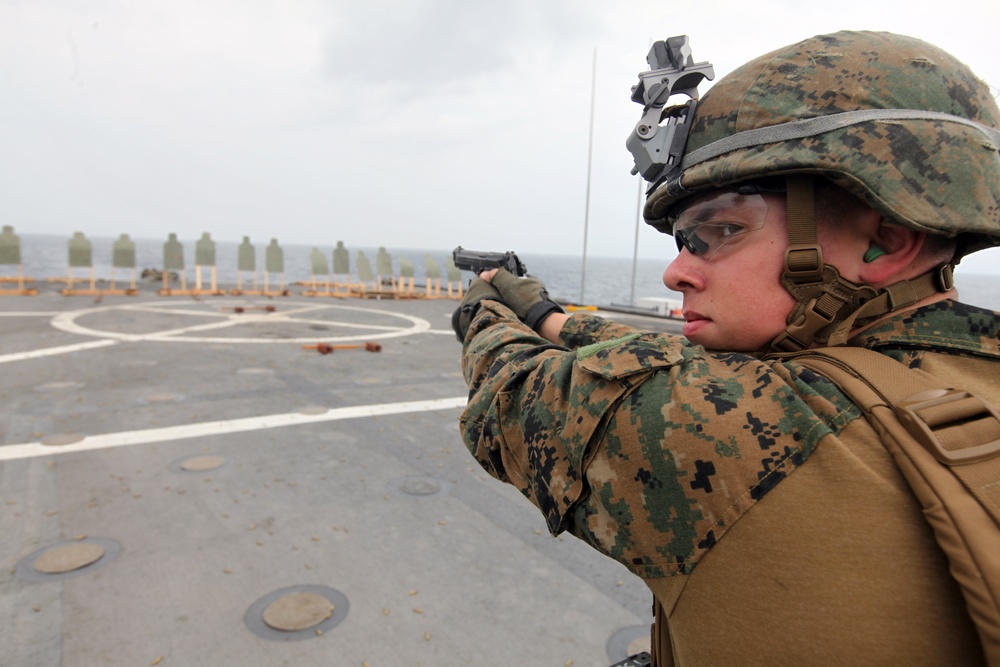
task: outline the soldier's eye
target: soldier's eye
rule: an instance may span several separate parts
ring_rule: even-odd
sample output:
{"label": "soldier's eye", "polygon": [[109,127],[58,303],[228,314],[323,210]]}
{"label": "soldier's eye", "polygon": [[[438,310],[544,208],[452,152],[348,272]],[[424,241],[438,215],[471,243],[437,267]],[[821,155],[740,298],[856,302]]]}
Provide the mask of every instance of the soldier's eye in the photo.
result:
{"label": "soldier's eye", "polygon": [[694,225],[684,229],[675,229],[674,234],[679,250],[686,247],[693,255],[709,258],[729,241],[752,230],[738,222],[707,222]]}
{"label": "soldier's eye", "polygon": [[769,206],[764,196],[759,194],[745,195],[730,191],[724,191],[711,194],[671,214],[669,218],[679,251],[684,248],[697,256],[709,259],[730,241],[752,231],[763,228]]}

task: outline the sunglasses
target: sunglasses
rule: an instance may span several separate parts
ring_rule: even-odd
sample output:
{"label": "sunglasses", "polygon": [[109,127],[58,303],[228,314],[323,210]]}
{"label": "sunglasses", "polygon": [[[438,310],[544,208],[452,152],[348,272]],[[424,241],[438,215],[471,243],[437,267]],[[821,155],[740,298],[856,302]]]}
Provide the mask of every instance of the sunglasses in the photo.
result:
{"label": "sunglasses", "polygon": [[695,256],[710,259],[730,242],[750,232],[761,229],[764,225],[768,209],[768,203],[761,194],[743,194],[731,191],[722,191],[697,200],[671,217],[672,230],[679,252],[685,248]]}

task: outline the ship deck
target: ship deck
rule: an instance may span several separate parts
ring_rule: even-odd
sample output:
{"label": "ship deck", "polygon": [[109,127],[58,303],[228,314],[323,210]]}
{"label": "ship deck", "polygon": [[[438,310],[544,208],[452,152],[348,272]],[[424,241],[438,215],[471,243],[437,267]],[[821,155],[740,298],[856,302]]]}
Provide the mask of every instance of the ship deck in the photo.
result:
{"label": "ship deck", "polygon": [[[570,536],[550,537],[540,513],[513,489],[490,478],[466,452],[456,424],[467,394],[449,319],[457,301],[244,296],[158,297],[152,288],[135,295],[65,296],[43,284],[38,295],[0,299],[0,509],[0,628],[0,663],[13,666],[180,665],[510,666],[604,666],[641,646],[649,631],[651,594],[637,577]],[[609,314],[648,329],[671,330],[677,324],[657,318]],[[341,348],[328,355],[306,347],[319,344],[381,346],[381,351]]]}

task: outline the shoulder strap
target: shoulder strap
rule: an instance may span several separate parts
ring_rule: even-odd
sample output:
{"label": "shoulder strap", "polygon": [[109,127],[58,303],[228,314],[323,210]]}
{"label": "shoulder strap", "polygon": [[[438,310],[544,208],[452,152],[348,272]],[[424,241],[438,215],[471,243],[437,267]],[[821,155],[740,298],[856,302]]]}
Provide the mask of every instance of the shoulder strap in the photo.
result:
{"label": "shoulder strap", "polygon": [[835,382],[864,412],[903,472],[919,501],[939,543],[949,558],[951,572],[961,587],[970,614],[977,627],[989,665],[1000,665],[1000,415],[994,407],[967,392],[948,387],[926,373],[909,368],[882,354],[863,348],[839,347],[805,351],[789,357]]}

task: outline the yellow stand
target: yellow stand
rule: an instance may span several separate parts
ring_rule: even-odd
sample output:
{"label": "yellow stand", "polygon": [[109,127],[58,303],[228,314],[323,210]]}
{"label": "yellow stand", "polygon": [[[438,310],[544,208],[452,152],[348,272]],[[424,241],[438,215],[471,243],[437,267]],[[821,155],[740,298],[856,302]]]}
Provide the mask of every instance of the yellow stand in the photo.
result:
{"label": "yellow stand", "polygon": [[0,283],[17,283],[17,289],[0,289],[0,296],[13,295],[30,296],[37,295],[37,288],[26,288],[24,283],[33,283],[35,279],[23,276],[23,266],[18,264],[18,276],[6,276],[0,277]]}
{"label": "yellow stand", "polygon": [[134,266],[131,271],[131,279],[129,288],[121,289],[116,289],[115,276],[115,270],[112,265],[109,287],[107,290],[102,290],[101,294],[112,295],[119,295],[136,296],[138,292],[136,285],[136,271]]}
{"label": "yellow stand", "polygon": [[73,289],[74,280],[72,267],[68,267],[68,272],[66,281],[67,285],[66,289],[61,290],[61,294],[68,296],[76,296],[80,295],[89,296],[100,296],[102,292],[96,289],[94,270],[91,265],[89,273],[89,289]]}
{"label": "yellow stand", "polygon": [[194,291],[187,289],[186,275],[182,270],[180,273],[181,289],[176,289],[170,288],[168,283],[169,275],[169,270],[164,269],[162,276],[162,287],[157,293],[162,296],[195,296]]}
{"label": "yellow stand", "polygon": [[230,294],[237,296],[243,295],[254,296],[260,296],[264,293],[259,289],[256,271],[253,274],[253,290],[243,290],[242,283],[242,271],[237,271],[237,285],[235,289],[230,290]]}
{"label": "yellow stand", "polygon": [[208,290],[203,289],[201,275],[201,265],[196,265],[196,272],[195,277],[196,281],[195,288],[191,293],[195,295],[220,296],[225,293],[217,288],[217,270],[214,265],[210,267],[210,280],[211,288]]}
{"label": "yellow stand", "polygon": [[262,293],[263,296],[289,296],[289,291],[285,288],[284,281],[284,276],[283,272],[279,274],[280,277],[279,282],[279,291],[275,292],[269,289],[269,271],[264,271],[264,289]]}
{"label": "yellow stand", "polygon": [[426,298],[430,299],[435,298],[441,298],[441,279],[439,277],[434,279],[428,278],[426,282]]}

